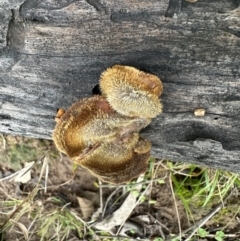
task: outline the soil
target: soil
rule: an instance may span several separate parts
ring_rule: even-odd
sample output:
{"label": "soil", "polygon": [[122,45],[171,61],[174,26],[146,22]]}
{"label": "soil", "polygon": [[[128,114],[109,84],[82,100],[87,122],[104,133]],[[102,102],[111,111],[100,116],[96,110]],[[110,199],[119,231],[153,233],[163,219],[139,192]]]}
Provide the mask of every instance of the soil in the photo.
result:
{"label": "soil", "polygon": [[[109,201],[108,198],[118,187],[114,186],[103,187],[101,194],[98,184],[98,180],[85,169],[80,167],[75,170],[72,163],[66,156],[62,156],[55,148],[51,141],[41,140],[33,140],[21,137],[2,136],[2,141],[0,165],[0,178],[3,178],[13,173],[23,167],[25,161],[37,161],[49,149],[49,172],[47,180],[47,192],[39,191],[34,201],[42,203],[38,208],[57,208],[56,204],[48,202],[49,198],[54,197],[61,199],[63,204],[68,204],[68,208],[74,209],[81,218],[86,215],[85,211],[80,205],[79,198],[90,200],[94,211],[98,210],[102,199],[103,207],[108,199],[106,211],[103,218],[106,218],[119,208],[126,198],[125,187],[121,188]],[[127,221],[136,227],[137,232],[134,233],[126,231],[129,236],[135,238],[149,239],[153,240],[156,236],[164,238],[171,234],[177,234],[180,232],[179,227],[183,230],[194,224],[192,223],[186,213],[185,209],[178,197],[173,195],[169,176],[172,173],[162,170],[155,178],[163,177],[164,182],[154,182],[145,196],[145,200],[135,207],[131,215]],[[26,183],[22,183],[11,181],[4,181],[0,182],[0,225],[4,223],[8,219],[8,215],[4,214],[3,202],[10,199],[17,199],[24,200],[33,189],[37,183],[41,170],[41,165],[33,167],[31,174],[31,180]],[[228,200],[228,204],[232,204],[233,208],[228,210],[228,213],[224,215],[218,215],[218,217],[210,220],[204,227],[215,232],[223,227],[227,226],[223,233],[236,234],[239,232],[240,222],[240,218],[239,214],[235,215],[236,210],[240,205],[239,194],[237,193]],[[6,241],[25,240],[23,235],[19,234],[15,229],[9,229],[1,234],[0,240]],[[29,146],[32,152],[29,159],[23,156],[17,157],[9,153],[24,145]],[[214,204],[209,209],[193,210],[194,215],[193,219],[198,220],[213,208]],[[23,223],[27,229],[31,224],[32,220],[30,216],[23,215],[18,222]],[[74,237],[74,240],[88,240],[87,238],[81,239],[73,232],[67,240]],[[31,241],[39,240],[41,239],[36,235],[31,238]],[[234,239],[229,238],[223,240],[236,240],[236,235]],[[89,221],[91,216],[84,220]],[[204,238],[199,240],[212,240]],[[49,205],[42,205],[47,203]]]}

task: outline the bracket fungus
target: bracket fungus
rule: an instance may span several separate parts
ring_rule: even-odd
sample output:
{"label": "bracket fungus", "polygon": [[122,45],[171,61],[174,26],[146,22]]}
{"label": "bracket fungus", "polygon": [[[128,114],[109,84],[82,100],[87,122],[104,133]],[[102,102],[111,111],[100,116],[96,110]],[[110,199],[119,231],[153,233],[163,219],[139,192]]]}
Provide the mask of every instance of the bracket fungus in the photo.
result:
{"label": "bracket fungus", "polygon": [[100,80],[100,87],[102,95],[98,95],[82,99],[75,103],[67,110],[60,109],[56,116],[57,123],[53,135],[53,139],[58,149],[62,152],[68,155],[71,160],[87,169],[94,175],[103,181],[115,184],[125,183],[138,176],[146,171],[150,154],[151,143],[139,136],[139,131],[147,126],[153,118],[162,112],[162,106],[159,97],[163,89],[161,81],[157,76],[143,72],[132,67],[126,66],[115,65],[102,73]]}
{"label": "bracket fungus", "polygon": [[140,71],[134,67],[126,66],[116,65],[111,68],[109,68],[101,74],[100,81],[100,87],[102,94],[108,101],[112,108],[122,114],[128,116],[139,116],[147,118],[153,118],[162,112],[162,105],[158,98],[164,89],[160,80],[157,76]]}

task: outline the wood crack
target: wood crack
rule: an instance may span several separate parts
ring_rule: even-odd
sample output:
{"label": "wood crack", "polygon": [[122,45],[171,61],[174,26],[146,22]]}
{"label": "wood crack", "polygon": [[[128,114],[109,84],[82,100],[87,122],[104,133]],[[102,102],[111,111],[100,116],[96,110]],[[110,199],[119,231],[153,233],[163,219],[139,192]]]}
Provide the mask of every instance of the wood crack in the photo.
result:
{"label": "wood crack", "polygon": [[14,9],[11,10],[12,14],[12,17],[9,23],[7,37],[7,46],[8,46],[15,50],[19,50],[17,51],[24,49],[25,41],[25,30],[24,21],[22,17],[20,15],[18,10]]}
{"label": "wood crack", "polygon": [[99,0],[86,0],[87,3],[92,6],[99,12],[102,13],[100,12],[105,12],[106,14],[106,8],[102,5],[104,4],[101,4]]}
{"label": "wood crack", "polygon": [[177,11],[181,6],[181,0],[180,1],[178,0],[169,0],[169,5],[165,14],[165,17],[167,17],[171,18],[175,15],[173,14],[178,12]]}
{"label": "wood crack", "polygon": [[220,30],[224,31],[225,32],[230,33],[232,35],[237,36],[235,37],[240,38],[240,30],[236,30],[227,28],[221,28]]}
{"label": "wood crack", "polygon": [[209,84],[198,83],[200,82],[192,83],[185,83],[177,81],[164,81],[164,83],[171,84],[180,85],[193,86],[197,86],[195,85],[199,86],[214,87],[220,87],[220,88],[225,86],[223,82],[223,84],[222,86],[220,85],[215,85],[217,84],[213,85]]}

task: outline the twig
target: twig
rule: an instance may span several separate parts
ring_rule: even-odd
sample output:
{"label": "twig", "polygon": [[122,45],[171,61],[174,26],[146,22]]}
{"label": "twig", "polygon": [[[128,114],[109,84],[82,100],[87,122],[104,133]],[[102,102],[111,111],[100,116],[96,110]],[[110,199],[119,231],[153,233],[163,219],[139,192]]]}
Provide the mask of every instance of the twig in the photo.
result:
{"label": "twig", "polygon": [[[224,234],[224,239],[225,241],[226,239],[225,238],[239,238],[240,236],[240,235],[236,234]],[[214,234],[208,234],[207,237],[215,239],[214,238],[217,236]]]}
{"label": "twig", "polygon": [[99,187],[99,192],[100,198],[99,196],[100,200],[100,213],[104,212],[103,211],[103,196],[102,198],[103,194],[102,187],[101,186],[102,182],[99,178],[98,180],[100,189]]}
{"label": "twig", "polygon": [[[136,241],[136,239],[134,238],[132,238],[124,236],[117,235],[107,236],[101,235],[102,240],[103,239],[112,240],[112,239],[121,240]],[[144,239],[144,241],[151,241],[148,239]]]}
{"label": "twig", "polygon": [[104,217],[106,210],[107,207],[110,200],[111,200],[112,196],[116,194],[120,189],[121,191],[121,187],[119,187],[113,191],[107,199],[107,201],[106,201],[101,217],[102,215],[102,219]]}
{"label": "twig", "polygon": [[156,222],[162,227],[168,231],[170,234],[171,232],[172,231],[168,228],[162,223],[157,219],[154,217],[149,213],[147,214],[150,215],[154,220],[155,218],[155,222]]}
{"label": "twig", "polygon": [[147,214],[152,217],[152,218],[156,221],[154,222],[159,224],[159,228],[161,236],[163,239],[164,241],[165,239],[165,233],[164,235],[162,228],[164,227],[167,231],[171,231],[169,229],[158,220],[149,213]]}

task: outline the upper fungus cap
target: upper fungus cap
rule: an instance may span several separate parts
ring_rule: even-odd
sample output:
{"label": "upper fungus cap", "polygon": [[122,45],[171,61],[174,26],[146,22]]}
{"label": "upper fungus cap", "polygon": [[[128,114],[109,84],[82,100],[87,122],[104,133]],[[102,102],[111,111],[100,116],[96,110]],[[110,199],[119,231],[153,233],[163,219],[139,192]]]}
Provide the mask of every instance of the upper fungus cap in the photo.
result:
{"label": "upper fungus cap", "polygon": [[100,78],[100,88],[102,93],[106,98],[110,104],[112,108],[121,114],[134,117],[138,117],[153,118],[162,112],[162,105],[160,101],[159,102],[159,97],[163,91],[163,87],[161,81],[157,76],[143,72],[133,67],[127,66],[116,65],[103,72]]}

